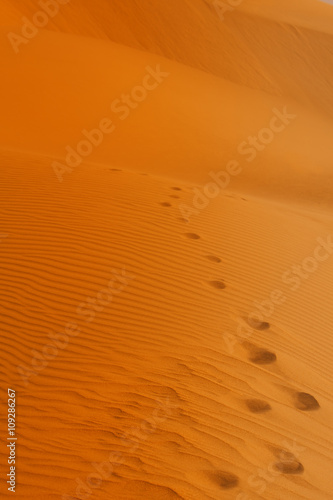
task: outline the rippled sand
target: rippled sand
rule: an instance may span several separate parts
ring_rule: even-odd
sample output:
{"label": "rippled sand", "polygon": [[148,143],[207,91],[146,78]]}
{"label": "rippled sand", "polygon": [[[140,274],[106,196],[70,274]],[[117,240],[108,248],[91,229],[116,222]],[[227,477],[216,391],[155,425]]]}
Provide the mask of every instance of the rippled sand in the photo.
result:
{"label": "rippled sand", "polygon": [[[16,390],[17,429],[16,498],[27,500],[149,499],[252,500],[328,500],[332,499],[333,417],[332,316],[333,237],[331,151],[333,101],[331,71],[333,13],[331,7],[315,1],[245,0],[222,11],[209,1],[102,0],[58,3],[43,30],[35,26],[43,7],[29,0],[20,5],[1,0],[2,112],[0,143],[1,221],[0,236],[2,342],[1,359],[2,402],[6,402],[8,387]],[[8,451],[2,447],[0,461],[8,473]],[[0,420],[3,443],[7,437],[7,421]],[[3,480],[0,488],[4,497],[12,495]],[[22,15],[33,23],[29,32]]]}

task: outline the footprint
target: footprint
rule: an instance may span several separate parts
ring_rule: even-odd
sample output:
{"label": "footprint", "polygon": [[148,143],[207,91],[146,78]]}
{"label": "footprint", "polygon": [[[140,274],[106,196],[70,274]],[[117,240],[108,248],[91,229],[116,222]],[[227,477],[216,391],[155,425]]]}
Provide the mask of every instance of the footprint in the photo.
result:
{"label": "footprint", "polygon": [[311,395],[307,393],[301,392],[299,392],[295,394],[296,400],[295,405],[299,410],[306,411],[311,411],[316,410],[320,408],[320,406],[317,400]]}
{"label": "footprint", "polygon": [[178,187],[171,187],[172,190],[181,191],[182,191],[182,189]]}
{"label": "footprint", "polygon": [[219,290],[221,290],[225,288],[226,288],[226,286],[224,282],[223,281],[215,280],[217,281],[212,281],[208,282],[210,286],[211,286]]}
{"label": "footprint", "polygon": [[250,361],[256,364],[262,365],[271,364],[275,362],[277,358],[275,354],[269,351],[262,349],[258,350],[253,351],[249,358]]}
{"label": "footprint", "polygon": [[161,202],[160,205],[164,207],[171,207],[172,206],[171,203],[167,202]]}
{"label": "footprint", "polygon": [[229,472],[223,471],[217,473],[215,477],[217,481],[221,488],[225,489],[229,489],[237,487],[239,483],[239,477],[234,474]]}
{"label": "footprint", "polygon": [[186,233],[185,236],[190,239],[196,239],[194,240],[200,239],[200,236],[194,233]]}
{"label": "footprint", "polygon": [[168,196],[175,199],[178,199],[181,198],[177,195],[170,195]]}
{"label": "footprint", "polygon": [[250,327],[257,330],[262,331],[266,330],[270,328],[270,324],[267,322],[263,322],[251,317],[246,317],[248,318],[244,318],[244,319]]}
{"label": "footprint", "polygon": [[227,471],[219,471],[213,472],[209,471],[207,473],[211,480],[218,484],[222,489],[229,489],[237,487],[239,484],[239,480],[238,476],[234,474]]}
{"label": "footprint", "polygon": [[178,218],[179,221],[187,223],[189,222],[188,219],[184,218],[185,217],[182,217]]}
{"label": "footprint", "polygon": [[111,168],[108,170],[113,171],[121,172],[123,170],[115,168]]}
{"label": "footprint", "polygon": [[245,402],[249,410],[253,413],[264,413],[272,409],[270,405],[270,404],[265,401],[257,399],[249,399],[245,401]]}
{"label": "footprint", "polygon": [[212,262],[216,263],[220,263],[222,262],[220,258],[217,257],[212,255],[210,255],[206,256],[207,259]]}
{"label": "footprint", "polygon": [[304,469],[303,465],[299,462],[298,458],[291,452],[284,449],[269,446],[274,455],[279,461],[274,464],[274,468],[281,473],[288,474],[298,474],[303,473]]}
{"label": "footprint", "polygon": [[274,468],[278,471],[284,474],[300,474],[304,472],[304,468],[302,464],[296,460],[291,459],[290,461],[286,459],[286,460],[281,461],[274,464]]}

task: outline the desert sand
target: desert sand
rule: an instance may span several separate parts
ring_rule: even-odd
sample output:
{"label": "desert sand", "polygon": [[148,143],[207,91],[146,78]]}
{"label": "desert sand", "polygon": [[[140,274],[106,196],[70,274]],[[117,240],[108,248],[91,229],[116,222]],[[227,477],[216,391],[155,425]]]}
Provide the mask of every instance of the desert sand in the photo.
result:
{"label": "desert sand", "polygon": [[332,324],[333,232],[331,154],[333,98],[330,66],[333,50],[333,7],[318,0],[253,0],[217,2],[205,0],[111,0],[72,0],[46,4],[1,0],[2,114],[0,137],[1,176],[1,216],[0,238],[2,339],[1,360],[2,415],[1,422],[1,498],[10,498],[7,417],[7,388],[16,390],[15,496],[23,500],[130,500],[149,499],[218,500],[330,500],[333,496],[333,409]]}

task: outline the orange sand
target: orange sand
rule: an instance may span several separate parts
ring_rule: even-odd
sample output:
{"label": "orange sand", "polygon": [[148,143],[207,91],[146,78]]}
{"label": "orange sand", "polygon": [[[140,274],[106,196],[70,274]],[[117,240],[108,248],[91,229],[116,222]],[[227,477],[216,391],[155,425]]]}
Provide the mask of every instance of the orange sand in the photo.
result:
{"label": "orange sand", "polygon": [[332,321],[333,233],[331,155],[333,101],[331,71],[333,7],[315,0],[257,0],[231,1],[222,21],[210,0],[108,0],[57,2],[58,11],[41,30],[30,26],[30,38],[22,41],[23,18],[42,20],[37,2],[0,0],[1,26],[0,51],[4,68],[1,80],[3,99],[0,144],[2,190],[0,240],[2,331],[1,392],[5,410],[1,418],[1,498],[11,498],[5,478],[9,470],[7,440],[7,388],[16,389],[16,497],[20,500],[155,500],[172,499],[195,500],[330,500],[333,495],[333,414]]}

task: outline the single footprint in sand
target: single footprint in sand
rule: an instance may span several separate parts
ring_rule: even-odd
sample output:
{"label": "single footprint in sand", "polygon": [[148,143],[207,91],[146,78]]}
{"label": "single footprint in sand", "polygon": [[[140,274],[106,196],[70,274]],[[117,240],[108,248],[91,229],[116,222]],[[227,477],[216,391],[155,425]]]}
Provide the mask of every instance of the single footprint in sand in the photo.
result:
{"label": "single footprint in sand", "polygon": [[257,330],[262,331],[266,330],[270,328],[270,324],[268,322],[260,321],[250,316],[249,317],[245,317],[244,319],[250,327]]}
{"label": "single footprint in sand", "polygon": [[284,474],[300,474],[304,472],[304,468],[302,464],[298,461],[294,459],[290,459],[290,460],[286,459],[281,461],[274,464],[274,468],[278,471]]}
{"label": "single footprint in sand", "polygon": [[222,489],[229,489],[237,487],[239,483],[239,477],[234,474],[229,472],[223,471],[217,473],[216,474],[215,478],[219,485]]}
{"label": "single footprint in sand", "polygon": [[298,474],[303,473],[304,469],[303,465],[299,462],[298,458],[291,452],[284,449],[273,447],[269,447],[278,461],[274,464],[274,468],[278,471],[285,474]]}
{"label": "single footprint in sand", "polygon": [[110,168],[109,170],[111,171],[120,172],[123,170],[115,168]]}
{"label": "single footprint in sand", "polygon": [[200,236],[194,233],[185,233],[185,236],[190,239],[194,239],[195,240],[200,239]]}
{"label": "single footprint in sand", "polygon": [[182,189],[178,187],[171,187],[172,190],[181,191],[182,191]]}
{"label": "single footprint in sand", "polygon": [[256,349],[258,350],[253,350],[253,351],[250,355],[249,360],[254,363],[257,364],[263,365],[270,364],[275,362],[277,358],[275,354],[267,350],[263,349]]}
{"label": "single footprint in sand", "polygon": [[220,263],[222,262],[220,258],[212,255],[209,255],[205,257],[207,258],[207,259],[212,262],[216,263]]}
{"label": "single footprint in sand", "polygon": [[172,206],[171,203],[167,202],[161,202],[160,205],[164,207],[171,207]]}
{"label": "single footprint in sand", "polygon": [[214,280],[216,281],[212,281],[208,282],[209,285],[216,289],[221,290],[226,288],[226,286],[224,282],[220,280]]}
{"label": "single footprint in sand", "polygon": [[249,399],[245,401],[245,402],[249,410],[253,413],[264,413],[271,410],[271,408],[270,404],[265,401],[257,399]]}
{"label": "single footprint in sand", "polygon": [[299,392],[295,394],[295,405],[297,409],[304,411],[311,411],[316,410],[320,408],[320,406],[317,400],[311,395],[307,393],[301,392]]}

